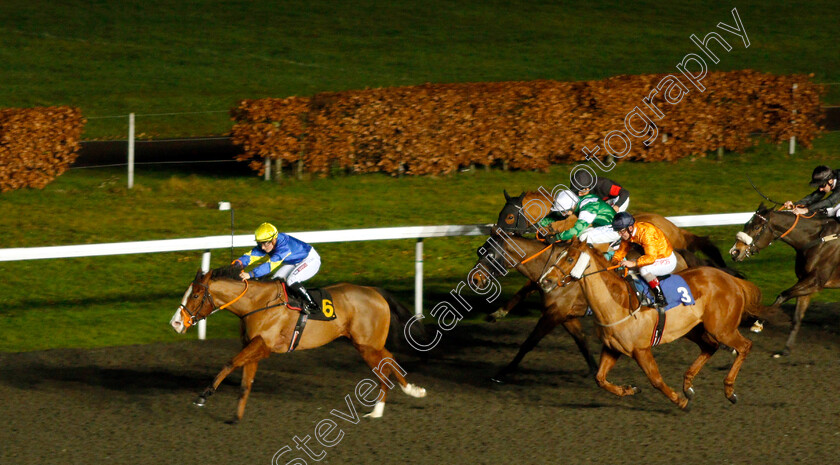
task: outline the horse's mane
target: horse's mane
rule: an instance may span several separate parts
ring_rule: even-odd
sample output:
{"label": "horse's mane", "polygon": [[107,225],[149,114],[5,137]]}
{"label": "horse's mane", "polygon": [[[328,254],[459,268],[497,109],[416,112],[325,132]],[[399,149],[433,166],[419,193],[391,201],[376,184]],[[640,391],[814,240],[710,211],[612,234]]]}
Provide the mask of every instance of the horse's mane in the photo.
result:
{"label": "horse's mane", "polygon": [[211,279],[227,278],[234,279],[239,279],[239,272],[243,269],[241,266],[232,264],[213,269],[210,271]]}
{"label": "horse's mane", "polygon": [[538,198],[553,204],[554,199],[546,195],[545,191],[539,190],[537,191],[529,191],[525,192],[520,196],[522,201],[523,205],[528,201],[533,199]]}
{"label": "horse's mane", "polygon": [[[800,221],[817,222],[823,226],[832,222],[836,222],[835,218],[824,214],[821,212],[816,212],[813,216],[809,217],[805,216],[800,216]],[[795,214],[790,210],[776,210],[768,208],[761,213],[766,214],[773,213],[778,215],[782,215],[791,216]]]}
{"label": "horse's mane", "polygon": [[592,259],[596,260],[603,268],[607,268],[611,266],[611,262],[601,253],[596,249],[590,245],[584,242],[581,243],[584,244],[585,249],[589,249]]}

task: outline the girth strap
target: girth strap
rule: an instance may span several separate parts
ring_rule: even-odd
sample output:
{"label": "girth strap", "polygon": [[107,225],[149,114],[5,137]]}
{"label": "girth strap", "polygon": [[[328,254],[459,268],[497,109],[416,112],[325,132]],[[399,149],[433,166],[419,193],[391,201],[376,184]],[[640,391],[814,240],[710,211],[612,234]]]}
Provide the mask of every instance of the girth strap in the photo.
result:
{"label": "girth strap", "polygon": [[657,323],[654,330],[651,341],[651,347],[655,346],[659,344],[663,335],[666,319],[666,312],[660,307],[656,307],[657,313]]}
{"label": "girth strap", "polygon": [[308,317],[306,313],[301,312],[298,319],[292,338],[288,351],[291,352],[295,350],[299,343],[301,338],[302,333],[305,327]]}

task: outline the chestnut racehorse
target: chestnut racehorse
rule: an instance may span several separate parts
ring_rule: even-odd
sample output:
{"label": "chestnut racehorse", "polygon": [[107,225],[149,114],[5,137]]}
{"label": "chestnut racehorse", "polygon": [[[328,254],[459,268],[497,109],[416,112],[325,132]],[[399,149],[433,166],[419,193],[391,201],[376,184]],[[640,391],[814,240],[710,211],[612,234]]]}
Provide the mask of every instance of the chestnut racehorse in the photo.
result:
{"label": "chestnut racehorse", "polygon": [[[549,213],[554,201],[545,191],[537,191],[523,192],[519,197],[511,197],[504,191],[506,203],[499,215],[497,224],[502,230],[516,234],[524,234],[529,231],[534,232],[536,223]],[[684,249],[694,252],[702,252],[718,267],[725,268],[726,264],[720,251],[707,236],[699,236],[678,227],[663,216],[653,213],[638,212],[633,214],[637,221],[643,221],[652,223],[662,231],[675,249]],[[567,229],[573,225],[576,220],[573,216],[560,223],[556,223],[552,226],[555,230],[560,231]]]}
{"label": "chestnut racehorse", "polygon": [[[195,401],[196,405],[203,406],[207,397],[213,394],[225,378],[237,368],[243,367],[240,395],[234,423],[242,418],[257,368],[258,362],[273,353],[283,353],[288,351],[299,313],[286,307],[287,297],[280,281],[243,281],[238,278],[238,267],[226,267],[207,273],[199,271],[185,293],[181,304],[169,323],[179,333],[184,334],[189,327],[219,309],[225,309],[238,316],[242,323],[243,349],[229,362]],[[379,397],[375,399],[374,410],[366,416],[381,418],[388,390],[394,384],[388,379],[390,374],[394,375],[405,393],[413,397],[425,397],[425,389],[407,383],[404,377],[405,373],[395,361],[393,355],[384,347],[392,323],[405,324],[413,314],[381,289],[341,283],[324,288],[332,297],[332,305],[336,318],[330,321],[309,320],[302,334],[296,350],[313,349],[324,345],[341,336],[348,338],[380,380]]]}
{"label": "chestnut racehorse", "polygon": [[735,403],[734,383],[740,369],[753,343],[739,333],[738,327],[744,314],[768,317],[778,309],[761,307],[761,292],[753,283],[732,276],[718,269],[709,267],[692,268],[678,273],[688,283],[696,303],[690,306],[680,305],[669,310],[660,343],[667,343],[686,336],[700,347],[701,353],[684,374],[683,391],[685,397],[679,395],[664,382],[652,354],[652,335],[657,325],[657,310],[646,307],[641,307],[635,295],[628,292],[628,284],[618,274],[608,271],[609,263],[602,255],[586,244],[574,239],[560,255],[559,260],[551,272],[561,285],[580,287],[595,315],[598,335],[604,344],[596,380],[599,386],[619,396],[633,395],[640,390],[633,386],[618,386],[605,379],[621,354],[633,357],[645,373],[653,386],[681,408],[687,409],[689,401],[694,395],[692,384],[696,375],[718,348],[720,343],[735,349],[737,355],[724,381],[724,392],[727,399]]}
{"label": "chestnut racehorse", "polygon": [[[504,367],[500,369],[492,379],[501,383],[506,376],[515,370],[526,354],[533,350],[542,339],[561,324],[573,338],[590,368],[590,374],[594,375],[597,369],[597,364],[589,351],[579,318],[586,314],[587,304],[579,286],[555,287],[551,289],[542,289],[537,283],[542,275],[546,272],[557,255],[547,252],[537,255],[542,250],[546,248],[546,244],[538,240],[509,235],[494,227],[494,233],[479,250],[479,259],[476,266],[481,265],[481,271],[486,271],[497,277],[506,269],[515,268],[530,281],[507,303],[507,307],[492,314],[492,321],[503,318],[513,306],[532,292],[540,292],[542,300],[542,314],[535,327],[520,347],[514,359]],[[692,266],[698,266],[700,261],[689,252],[677,249],[677,272]],[[475,283],[481,288],[488,277],[481,272],[477,272],[472,276],[480,281]],[[523,263],[512,263],[501,255],[505,254],[509,258],[520,258],[524,260],[534,255],[534,259]],[[630,260],[640,255],[638,251],[632,249],[628,256]],[[692,258],[687,261],[683,256]]]}
{"label": "chestnut racehorse", "polygon": [[783,350],[773,356],[788,355],[793,347],[804,315],[810,303],[811,295],[824,288],[840,288],[840,240],[836,239],[840,229],[840,224],[835,219],[822,216],[809,218],[795,215],[790,211],[775,211],[766,207],[762,203],[741,232],[737,233],[735,245],[729,250],[732,258],[736,263],[756,254],[776,240],[781,240],[796,250],[795,272],[799,282],[780,293],[773,305],[777,306],[792,298],[796,298],[793,326]]}

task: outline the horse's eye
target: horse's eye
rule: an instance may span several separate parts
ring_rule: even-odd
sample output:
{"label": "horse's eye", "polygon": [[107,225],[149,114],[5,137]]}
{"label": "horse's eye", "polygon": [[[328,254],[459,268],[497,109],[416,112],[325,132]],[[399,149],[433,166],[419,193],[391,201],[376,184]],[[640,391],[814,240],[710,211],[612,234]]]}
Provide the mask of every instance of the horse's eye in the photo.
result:
{"label": "horse's eye", "polygon": [[754,228],[754,230],[759,230],[760,228],[760,226],[759,225],[755,225]]}
{"label": "horse's eye", "polygon": [[198,294],[196,293],[192,295],[192,298],[196,299],[198,298]]}
{"label": "horse's eye", "polygon": [[571,257],[569,257],[568,259],[567,257],[567,262],[570,263],[571,263],[575,260]]}

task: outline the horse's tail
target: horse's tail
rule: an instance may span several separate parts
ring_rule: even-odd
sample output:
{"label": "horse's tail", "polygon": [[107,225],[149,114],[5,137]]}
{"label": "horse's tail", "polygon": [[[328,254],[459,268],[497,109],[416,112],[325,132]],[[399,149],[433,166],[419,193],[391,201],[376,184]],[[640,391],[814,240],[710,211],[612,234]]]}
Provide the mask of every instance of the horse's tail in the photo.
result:
{"label": "horse's tail", "polygon": [[757,319],[768,322],[773,326],[786,326],[790,324],[790,319],[786,314],[781,311],[780,307],[774,306],[765,306],[761,304],[762,295],[760,289],[754,284],[745,280],[739,280],[741,286],[745,304],[745,314]]}
{"label": "horse's tail", "polygon": [[[402,341],[405,340],[404,327],[414,318],[414,313],[401,303],[389,292],[381,288],[373,288],[388,302],[391,318],[388,340],[395,346],[402,346]],[[424,343],[428,340],[423,323],[418,321],[410,325],[409,331],[411,338],[417,342]],[[410,341],[407,341],[409,346],[413,346]]]}
{"label": "horse's tail", "polygon": [[694,252],[701,252],[707,256],[718,268],[725,270],[727,269],[726,263],[719,249],[711,240],[708,236],[699,236],[689,232],[684,232],[684,236],[686,240],[686,248]]}

